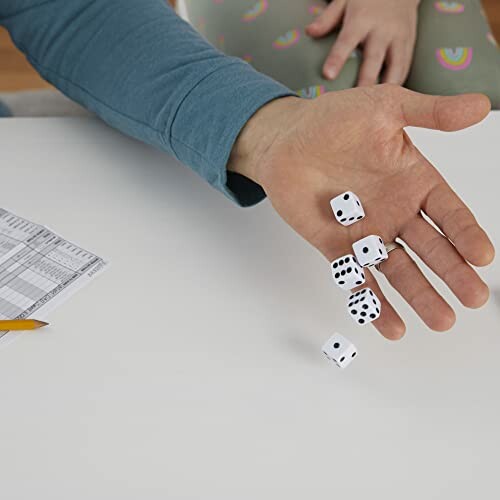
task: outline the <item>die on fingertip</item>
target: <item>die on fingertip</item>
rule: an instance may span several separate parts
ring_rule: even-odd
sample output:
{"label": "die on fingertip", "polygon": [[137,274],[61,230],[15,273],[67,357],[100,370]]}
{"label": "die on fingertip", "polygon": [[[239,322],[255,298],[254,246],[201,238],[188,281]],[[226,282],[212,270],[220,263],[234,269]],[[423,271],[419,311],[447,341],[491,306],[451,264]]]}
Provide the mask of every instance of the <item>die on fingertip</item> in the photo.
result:
{"label": "die on fingertip", "polygon": [[349,296],[347,305],[350,316],[359,324],[361,325],[369,323],[379,318],[381,311],[381,302],[375,294],[370,288],[364,288]]}
{"label": "die on fingertip", "polygon": [[327,358],[335,363],[338,367],[343,369],[350,364],[357,355],[357,349],[353,344],[341,335],[336,332],[324,345],[322,349]]}
{"label": "die on fingertip", "polygon": [[330,201],[331,208],[337,221],[344,226],[348,226],[364,218],[365,214],[363,207],[358,197],[352,191],[348,191],[337,196]]}
{"label": "die on fingertip", "polygon": [[363,267],[373,266],[387,259],[388,255],[386,248],[381,237],[374,235],[370,235],[355,242],[352,246],[355,255],[359,264]]}
{"label": "die on fingertip", "polygon": [[331,264],[332,275],[336,284],[343,290],[349,290],[365,283],[366,280],[364,271],[357,261],[354,255],[348,254],[333,261]]}

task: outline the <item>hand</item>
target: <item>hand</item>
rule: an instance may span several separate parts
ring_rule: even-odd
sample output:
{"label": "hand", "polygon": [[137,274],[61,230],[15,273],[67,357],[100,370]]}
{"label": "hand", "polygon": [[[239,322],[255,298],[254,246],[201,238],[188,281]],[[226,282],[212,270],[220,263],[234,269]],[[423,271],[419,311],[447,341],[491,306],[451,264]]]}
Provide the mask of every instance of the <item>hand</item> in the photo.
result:
{"label": "hand", "polygon": [[312,37],[317,38],[328,34],[342,22],[342,27],[329,55],[324,63],[323,72],[326,78],[333,79],[339,74],[350,54],[359,44],[363,44],[363,59],[358,79],[359,86],[376,84],[384,62],[387,66],[381,82],[400,84],[404,82],[408,74],[412,59],[416,39],[417,9],[420,0],[334,0],[325,9],[305,30]]}
{"label": "hand", "polygon": [[[262,107],[246,124],[233,148],[228,168],[252,179],[264,188],[273,206],[284,220],[330,261],[352,251],[352,243],[368,234],[378,234],[386,243],[400,238],[442,279],[465,306],[477,309],[487,301],[490,291],[471,266],[485,266],[494,259],[494,247],[462,200],[455,194],[442,176],[413,145],[402,127],[413,126],[449,131],[462,129],[478,122],[488,114],[490,107],[488,99],[480,94],[451,97],[437,97],[418,94],[397,86],[388,84],[325,94],[313,100],[286,97],[275,100]],[[455,321],[454,311],[432,286],[406,252],[395,249],[379,268],[389,281],[431,329],[441,331],[451,328]],[[354,191],[361,199],[367,215],[364,219],[345,228],[335,221],[328,201],[348,189]],[[382,314],[374,324],[385,337],[396,340],[404,334],[405,324],[382,294],[372,274],[368,270],[366,285],[373,289],[382,301]],[[443,231],[445,237],[425,220],[423,212]]]}

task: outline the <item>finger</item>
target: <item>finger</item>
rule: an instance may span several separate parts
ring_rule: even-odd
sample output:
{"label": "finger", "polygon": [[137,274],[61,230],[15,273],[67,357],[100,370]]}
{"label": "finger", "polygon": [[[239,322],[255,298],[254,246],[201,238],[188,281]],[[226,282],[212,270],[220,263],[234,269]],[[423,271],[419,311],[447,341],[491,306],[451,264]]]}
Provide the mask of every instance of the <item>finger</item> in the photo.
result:
{"label": "finger", "polygon": [[455,322],[456,318],[454,311],[442,297],[437,292],[423,274],[411,257],[403,249],[396,249],[389,254],[389,259],[381,263],[379,267],[381,271],[392,285],[415,311],[429,328],[436,331],[445,331],[450,329]]}
{"label": "finger", "polygon": [[333,0],[315,20],[306,27],[306,33],[314,38],[321,37],[331,32],[335,27],[339,25],[343,15],[345,7],[345,0]]}
{"label": "finger", "polygon": [[327,58],[323,67],[324,76],[329,79],[334,79],[339,74],[347,59],[362,39],[362,35],[356,30],[344,27],[340,32]]}
{"label": "finger", "polygon": [[398,87],[395,91],[399,93],[400,98],[397,104],[401,110],[401,118],[404,126],[422,127],[445,131],[461,130],[479,122],[489,113],[491,106],[488,98],[481,94],[466,94],[454,96],[433,96],[422,94]]}
{"label": "finger", "polygon": [[495,252],[493,245],[484,230],[480,227],[472,213],[466,205],[438,173],[438,182],[431,190],[424,201],[422,209],[432,220],[455,246],[459,254],[467,261],[476,266],[484,266],[490,264],[494,258]]}
{"label": "finger", "polygon": [[448,239],[439,232],[420,216],[418,216],[402,229],[399,236],[407,243],[432,271],[438,275],[447,285],[464,306],[472,308],[480,307],[488,300],[489,294],[488,288],[473,269],[469,266]]}
{"label": "finger", "polygon": [[363,51],[363,62],[360,71],[358,81],[358,86],[374,85],[377,83],[387,52],[387,43],[379,39],[371,39],[369,38],[365,44]]}
{"label": "finger", "polygon": [[390,83],[399,85],[403,84],[408,74],[411,62],[412,55],[403,42],[396,42],[389,47],[386,60],[386,69],[383,80],[383,83]]}
{"label": "finger", "polygon": [[406,329],[405,324],[393,307],[386,298],[371,271],[365,268],[366,283],[352,291],[356,291],[367,287],[371,288],[381,303],[381,313],[378,319],[374,320],[372,323],[381,334],[386,338],[390,340],[399,340],[404,336]]}

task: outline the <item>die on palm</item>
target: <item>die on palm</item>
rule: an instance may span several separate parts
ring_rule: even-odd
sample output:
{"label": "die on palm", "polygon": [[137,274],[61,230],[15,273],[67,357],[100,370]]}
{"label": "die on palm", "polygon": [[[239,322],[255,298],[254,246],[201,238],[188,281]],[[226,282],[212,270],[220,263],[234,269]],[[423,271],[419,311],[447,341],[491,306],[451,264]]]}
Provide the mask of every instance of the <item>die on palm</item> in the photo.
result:
{"label": "die on palm", "polygon": [[376,235],[370,235],[355,242],[352,246],[355,255],[360,265],[364,267],[374,266],[387,259],[388,257],[387,251],[382,239]]}
{"label": "die on palm", "polygon": [[352,191],[348,191],[330,200],[330,204],[336,219],[339,223],[345,226],[348,226],[362,219],[366,215],[358,197]]}

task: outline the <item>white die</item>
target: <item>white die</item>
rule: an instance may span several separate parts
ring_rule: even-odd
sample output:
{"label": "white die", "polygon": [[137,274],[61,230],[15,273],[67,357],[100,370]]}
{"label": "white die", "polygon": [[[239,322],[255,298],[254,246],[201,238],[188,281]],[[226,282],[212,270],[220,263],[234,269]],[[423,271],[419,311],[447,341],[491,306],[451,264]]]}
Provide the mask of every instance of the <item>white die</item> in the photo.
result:
{"label": "white die", "polygon": [[352,192],[348,191],[330,200],[330,204],[336,219],[340,223],[345,226],[348,226],[364,218],[365,214],[364,210],[358,197]]}
{"label": "white die", "polygon": [[374,235],[370,235],[354,243],[352,246],[354,253],[360,265],[364,267],[373,266],[387,259],[388,257],[387,251],[382,239],[378,236]]}
{"label": "white die", "polygon": [[324,354],[329,360],[334,361],[339,368],[344,368],[350,364],[357,354],[357,349],[352,343],[339,334],[335,333],[324,345],[322,349]]}
{"label": "white die", "polygon": [[331,264],[332,275],[337,285],[344,290],[349,290],[365,283],[366,280],[364,270],[358,263],[356,259],[352,254],[348,254],[333,261]]}
{"label": "white die", "polygon": [[350,316],[360,325],[366,324],[376,320],[380,316],[381,310],[381,305],[380,301],[373,291],[369,288],[365,288],[351,295],[348,299],[348,308]]}

